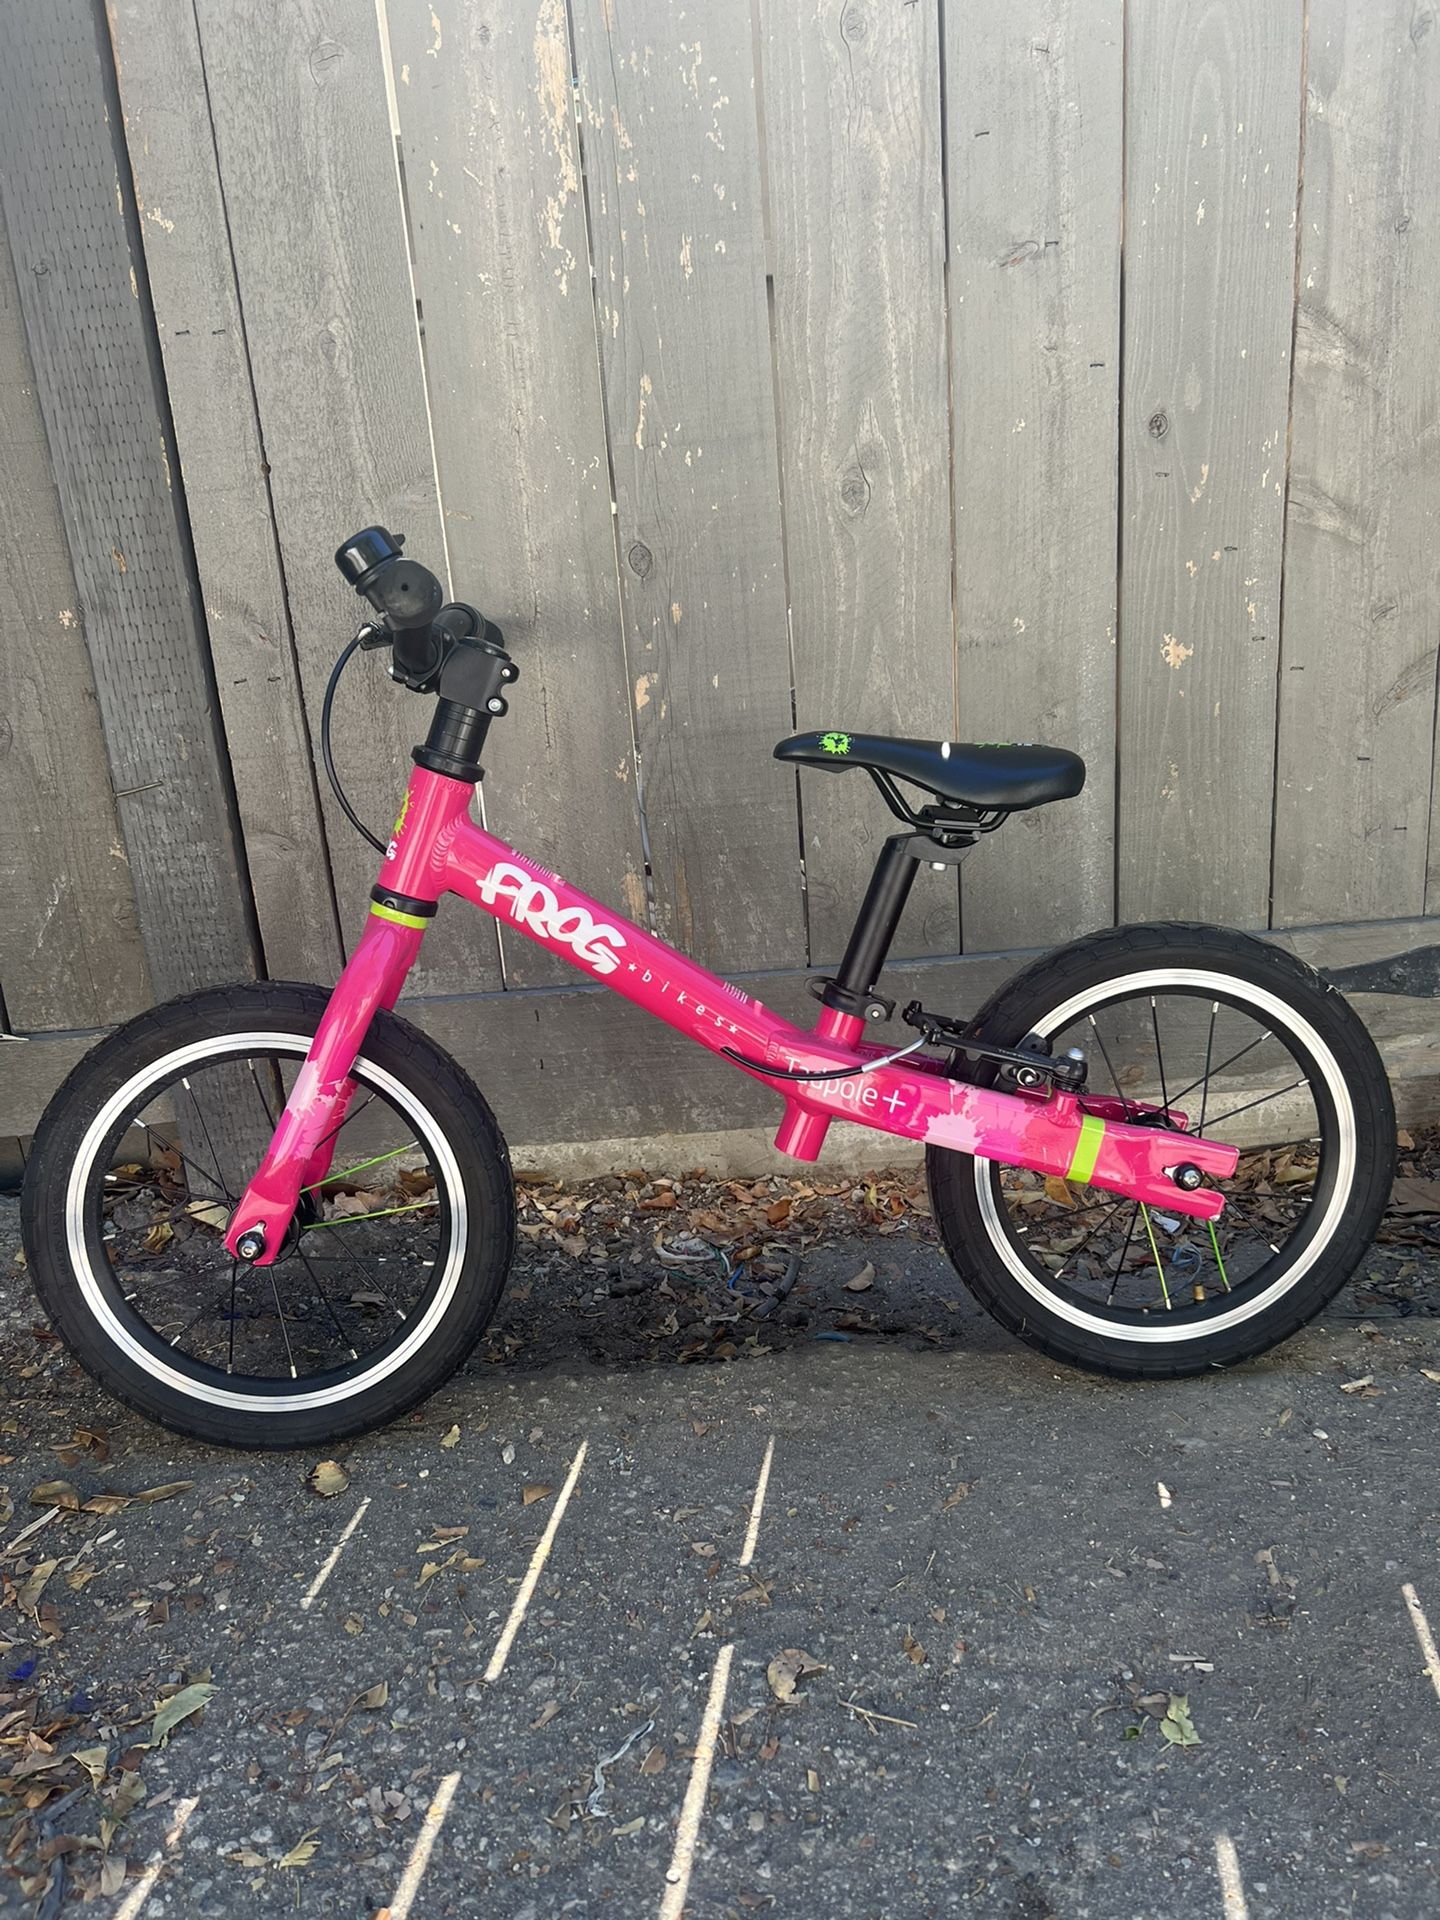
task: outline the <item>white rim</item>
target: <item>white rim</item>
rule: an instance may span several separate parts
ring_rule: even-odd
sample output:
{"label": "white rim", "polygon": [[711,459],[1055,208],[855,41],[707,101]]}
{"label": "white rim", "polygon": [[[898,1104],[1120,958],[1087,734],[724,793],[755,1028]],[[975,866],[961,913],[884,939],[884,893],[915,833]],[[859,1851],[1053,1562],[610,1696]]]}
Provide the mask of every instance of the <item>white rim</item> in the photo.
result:
{"label": "white rim", "polygon": [[103,1139],[147,1088],[201,1060],[271,1050],[303,1058],[310,1044],[309,1037],[283,1032],[255,1032],[239,1035],[213,1036],[175,1050],[140,1070],[106,1102],[88,1127],[72,1166],[66,1190],[65,1221],[70,1264],[85,1302],[108,1340],[155,1381],[198,1401],[261,1417],[328,1407],[357,1397],[404,1366],[432,1337],[449,1308],[457,1287],[467,1240],[467,1219],[464,1189],[454,1155],[432,1116],[402,1083],[362,1054],[355,1067],[369,1084],[392,1099],[409,1120],[446,1179],[451,1205],[450,1254],[429,1307],[407,1336],[375,1366],[331,1388],[258,1398],[198,1382],[151,1354],[116,1315],[91,1266],[85,1235],[85,1191],[87,1171]]}
{"label": "white rim", "polygon": [[1353,1181],[1356,1155],[1356,1129],[1353,1105],[1344,1077],[1329,1047],[1306,1019],[1273,993],[1232,976],[1199,969],[1151,969],[1100,983],[1074,995],[1033,1027],[1046,1040],[1097,1003],[1123,996],[1128,991],[1145,993],[1179,986],[1214,995],[1241,997],[1309,1053],[1334,1102],[1338,1132],[1338,1170],[1329,1204],[1307,1247],[1282,1277],[1255,1297],[1204,1321],[1178,1324],[1163,1318],[1151,1323],[1120,1322],[1089,1311],[1048,1291],[1030,1270],[1005,1229],[995,1197],[991,1161],[974,1160],[974,1175],[981,1214],[993,1246],[1018,1284],[1046,1310],[1068,1324],[1103,1337],[1145,1344],[1174,1344],[1213,1337],[1264,1312],[1303,1280],[1330,1242],[1345,1210]]}

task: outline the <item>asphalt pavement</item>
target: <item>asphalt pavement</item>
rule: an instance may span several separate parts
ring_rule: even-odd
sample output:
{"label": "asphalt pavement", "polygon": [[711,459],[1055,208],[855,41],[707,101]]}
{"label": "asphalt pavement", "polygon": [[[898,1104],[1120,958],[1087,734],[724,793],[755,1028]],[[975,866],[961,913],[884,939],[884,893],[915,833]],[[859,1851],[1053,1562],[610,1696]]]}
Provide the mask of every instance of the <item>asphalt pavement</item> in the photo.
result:
{"label": "asphalt pavement", "polygon": [[1440,1261],[1411,1247],[1399,1296],[1344,1293],[1329,1318],[1260,1363],[1200,1381],[1129,1386],[1067,1372],[1014,1344],[968,1303],[922,1221],[880,1238],[832,1234],[806,1252],[805,1290],[841,1303],[861,1259],[874,1265],[872,1329],[819,1339],[809,1317],[701,1365],[641,1339],[597,1360],[596,1322],[635,1311],[522,1249],[514,1325],[416,1417],[340,1450],[333,1494],[314,1490],[312,1457],[240,1455],[186,1444],[115,1407],[36,1330],[11,1201],[0,1201],[4,1384],[0,1645],[0,1911],[48,1916],[79,1902],[122,1920],[274,1913],[435,1920],[444,1915],[895,1920],[961,1913],[1027,1920],[1132,1920],[1132,1916],[1401,1920],[1440,1912],[1440,1674],[1430,1628],[1440,1632]]}

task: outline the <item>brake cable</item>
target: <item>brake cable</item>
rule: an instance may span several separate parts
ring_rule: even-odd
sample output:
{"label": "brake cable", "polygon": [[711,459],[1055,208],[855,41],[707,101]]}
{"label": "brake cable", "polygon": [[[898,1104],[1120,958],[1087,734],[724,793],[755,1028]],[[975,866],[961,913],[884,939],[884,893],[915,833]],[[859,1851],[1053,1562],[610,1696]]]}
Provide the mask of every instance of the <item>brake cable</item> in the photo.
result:
{"label": "brake cable", "polygon": [[361,821],[344,790],[334,763],[331,740],[331,721],[334,699],[340,678],[352,655],[369,641],[372,645],[373,626],[365,626],[341,651],[330,674],[322,704],[321,723],[321,748],[323,765],[330,785],[340,806],[350,823],[375,850],[383,855],[386,850],[385,844]]}
{"label": "brake cable", "polygon": [[746,1057],[734,1048],[726,1046],[719,1049],[720,1053],[750,1071],[768,1078],[794,1082],[829,1081],[864,1075],[885,1067],[916,1052],[927,1043],[928,1036],[922,1033],[916,1041],[890,1053],[870,1059],[859,1066],[825,1070],[780,1069]]}

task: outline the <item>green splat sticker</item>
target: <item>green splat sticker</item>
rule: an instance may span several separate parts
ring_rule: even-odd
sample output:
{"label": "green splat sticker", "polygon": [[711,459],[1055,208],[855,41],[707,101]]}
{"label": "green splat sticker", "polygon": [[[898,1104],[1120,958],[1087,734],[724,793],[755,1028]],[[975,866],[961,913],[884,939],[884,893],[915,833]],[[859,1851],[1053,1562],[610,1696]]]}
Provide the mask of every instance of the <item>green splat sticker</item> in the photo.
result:
{"label": "green splat sticker", "polygon": [[401,809],[392,829],[392,837],[398,838],[404,826],[409,811],[411,799],[408,789],[403,798]]}
{"label": "green splat sticker", "polygon": [[848,755],[851,743],[849,733],[837,732],[828,732],[822,735],[820,742],[821,749],[828,754],[837,755]]}

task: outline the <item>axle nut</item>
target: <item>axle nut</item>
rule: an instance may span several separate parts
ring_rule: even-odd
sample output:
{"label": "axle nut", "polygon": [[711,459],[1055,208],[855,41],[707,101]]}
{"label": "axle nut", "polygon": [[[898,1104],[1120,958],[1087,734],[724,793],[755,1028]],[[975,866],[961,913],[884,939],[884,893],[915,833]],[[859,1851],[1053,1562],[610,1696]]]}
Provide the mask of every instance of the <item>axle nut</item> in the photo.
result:
{"label": "axle nut", "polygon": [[236,1243],[236,1252],[241,1259],[254,1262],[263,1252],[265,1247],[265,1236],[262,1228],[254,1228],[241,1235]]}
{"label": "axle nut", "polygon": [[1186,1163],[1176,1167],[1172,1174],[1173,1181],[1182,1191],[1193,1192],[1202,1185],[1203,1177],[1201,1170],[1192,1164]]}

